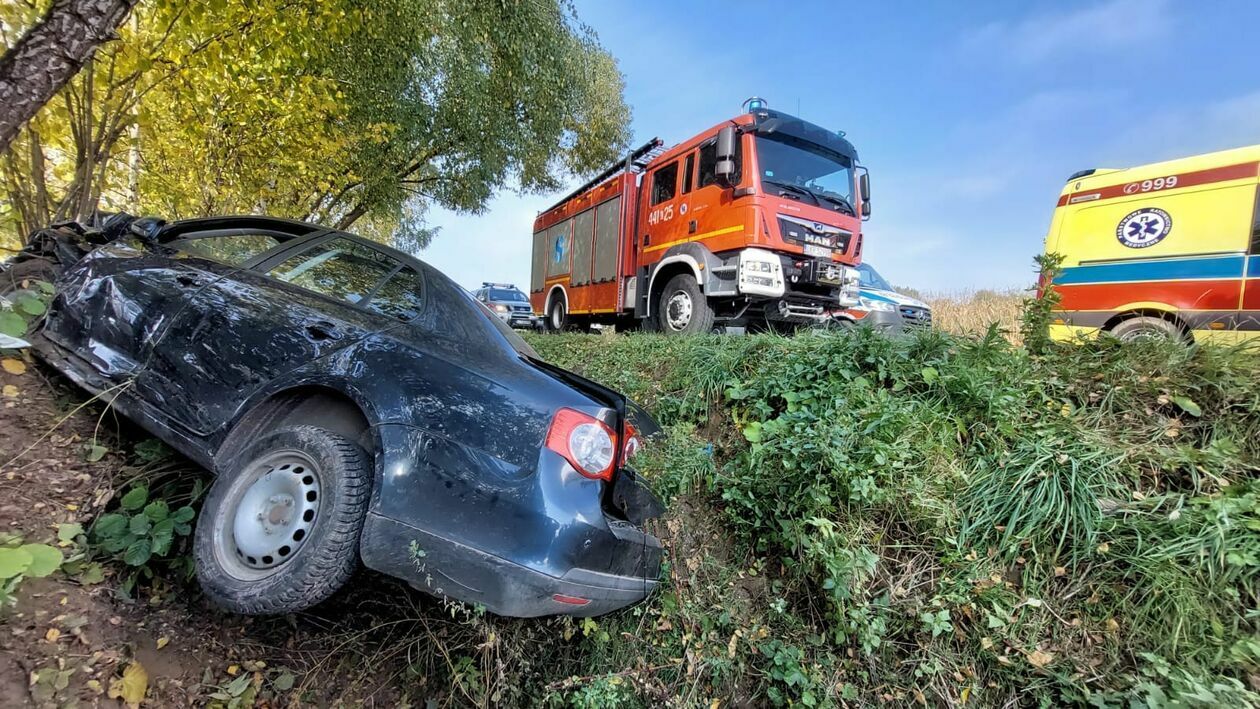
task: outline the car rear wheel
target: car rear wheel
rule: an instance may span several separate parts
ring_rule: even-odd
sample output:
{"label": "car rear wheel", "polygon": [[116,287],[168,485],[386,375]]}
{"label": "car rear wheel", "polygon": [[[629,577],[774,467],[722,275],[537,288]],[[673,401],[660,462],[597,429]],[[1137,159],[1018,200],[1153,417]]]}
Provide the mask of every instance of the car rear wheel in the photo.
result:
{"label": "car rear wheel", "polygon": [[369,458],[363,449],[338,434],[313,426],[294,426],[267,433],[238,453],[211,487],[197,524],[194,551],[198,579],[207,597],[222,607],[243,614],[274,614],[298,611],[325,600],[350,579],[358,564],[358,542],[367,508],[371,483]]}
{"label": "car rear wheel", "polygon": [[661,293],[657,306],[656,315],[657,330],[667,334],[694,334],[711,332],[714,326],[715,314],[693,276],[679,273],[669,280]]}
{"label": "car rear wheel", "polygon": [[1158,317],[1142,316],[1124,320],[1111,330],[1111,334],[1121,341],[1130,342],[1145,340],[1166,340],[1182,342],[1186,341],[1186,336],[1176,324]]}

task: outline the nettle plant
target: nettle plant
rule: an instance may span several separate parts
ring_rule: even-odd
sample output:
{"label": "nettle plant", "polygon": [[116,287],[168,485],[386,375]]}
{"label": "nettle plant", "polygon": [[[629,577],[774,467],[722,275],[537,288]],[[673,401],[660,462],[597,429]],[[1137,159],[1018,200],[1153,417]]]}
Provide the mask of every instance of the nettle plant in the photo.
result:
{"label": "nettle plant", "polygon": [[150,499],[149,487],[137,486],[129,490],[120,500],[119,511],[101,515],[93,529],[93,540],[99,549],[136,570],[125,582],[125,588],[133,585],[138,573],[149,579],[154,574],[150,564],[155,560],[174,560],[176,566],[184,566],[186,572],[191,570],[191,561],[188,557],[177,558],[170,555],[192,531],[191,522],[195,515],[194,509],[186,504],[172,510],[165,499]]}

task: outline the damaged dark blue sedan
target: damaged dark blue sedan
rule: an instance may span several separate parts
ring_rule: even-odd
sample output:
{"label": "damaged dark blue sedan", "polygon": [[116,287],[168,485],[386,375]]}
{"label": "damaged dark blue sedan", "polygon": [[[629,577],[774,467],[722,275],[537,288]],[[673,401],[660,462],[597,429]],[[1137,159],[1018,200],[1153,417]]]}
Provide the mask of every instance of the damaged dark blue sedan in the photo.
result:
{"label": "damaged dark blue sedan", "polygon": [[627,461],[656,426],[644,412],[618,393],[542,361],[528,344],[447,277],[415,258],[352,235],[306,223],[259,217],[228,217],[167,222],[118,216],[97,230],[70,224],[40,231],[2,275],[8,279],[53,278],[57,293],[33,344],[42,359],[217,475],[197,523],[194,547],[198,577],[208,597],[225,608],[250,615],[291,612],[321,602],[349,580],[359,562],[442,597],[472,602],[504,616],[597,615],[640,601],[656,586],[662,549],[642,525],[662,508]]}

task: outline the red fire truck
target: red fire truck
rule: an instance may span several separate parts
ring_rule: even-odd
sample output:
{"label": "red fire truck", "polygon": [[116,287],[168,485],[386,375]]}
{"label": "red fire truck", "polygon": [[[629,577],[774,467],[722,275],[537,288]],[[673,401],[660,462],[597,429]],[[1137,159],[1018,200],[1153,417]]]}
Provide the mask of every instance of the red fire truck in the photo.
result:
{"label": "red fire truck", "polygon": [[530,301],[551,329],[590,324],[642,325],[668,333],[706,333],[719,326],[744,326],[752,330],[779,329],[832,322],[831,313],[858,304],[859,275],[856,269],[862,249],[861,222],[870,216],[869,179],[851,143],[841,134],[771,109],[760,99],[749,99],[747,111],[667,150],[658,138],[647,143],[539,215],[534,223]]}

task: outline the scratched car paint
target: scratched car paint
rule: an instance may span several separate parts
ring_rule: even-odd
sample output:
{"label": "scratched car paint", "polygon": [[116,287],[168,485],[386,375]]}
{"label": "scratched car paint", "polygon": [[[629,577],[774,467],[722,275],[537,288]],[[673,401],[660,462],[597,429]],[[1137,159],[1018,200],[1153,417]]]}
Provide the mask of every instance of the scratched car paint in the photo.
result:
{"label": "scratched car paint", "polygon": [[11,280],[26,264],[56,275],[56,295],[33,344],[40,356],[87,390],[103,394],[120,411],[217,475],[199,519],[194,546],[199,578],[211,599],[240,613],[284,613],[317,603],[346,582],[358,563],[406,580],[418,588],[510,616],[597,615],[642,600],[658,583],[660,543],[642,529],[646,519],[661,514],[661,505],[629,464],[632,451],[659,429],[645,412],[616,392],[543,362],[532,348],[454,283],[421,261],[354,236],[304,223],[256,217],[229,217],[170,222],[119,217],[97,230],[71,225],[41,231],[9,268]]}

